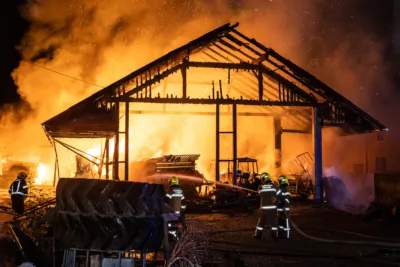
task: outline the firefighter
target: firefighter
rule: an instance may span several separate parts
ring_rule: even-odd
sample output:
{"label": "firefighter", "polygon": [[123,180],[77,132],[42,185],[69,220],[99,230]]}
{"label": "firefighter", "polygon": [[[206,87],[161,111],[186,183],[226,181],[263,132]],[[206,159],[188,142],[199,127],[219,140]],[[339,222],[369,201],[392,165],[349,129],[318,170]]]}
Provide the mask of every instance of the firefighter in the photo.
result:
{"label": "firefighter", "polygon": [[[185,232],[186,228],[185,213],[186,210],[185,199],[183,192],[183,191],[179,186],[179,179],[175,176],[174,176],[169,179],[169,185],[170,185],[169,189],[166,194],[166,203],[170,205],[174,212],[179,215],[179,218],[182,224],[183,229]],[[169,233],[176,238],[178,238],[177,231],[178,229],[177,224],[173,223],[168,225],[169,227]]]}
{"label": "firefighter", "polygon": [[12,205],[12,209],[18,214],[23,214],[24,212],[24,201],[27,196],[28,192],[28,187],[26,182],[26,178],[28,177],[27,173],[23,172],[20,172],[17,177],[17,178],[11,185],[9,189],[9,193],[11,196]]}
{"label": "firefighter", "polygon": [[276,240],[278,236],[278,230],[276,218],[277,216],[276,195],[277,191],[276,186],[274,186],[268,173],[265,172],[261,174],[261,184],[258,188],[260,196],[260,217],[255,231],[254,238],[260,239],[262,235],[264,228],[267,224],[271,231],[271,236]]}
{"label": "firefighter", "polygon": [[286,238],[284,239],[290,238],[290,227],[288,217],[285,215],[288,214],[289,216],[290,208],[290,198],[291,192],[290,194],[288,179],[285,175],[281,175],[278,180],[279,184],[279,189],[277,192],[278,205],[277,209],[278,213],[279,235],[282,238]]}

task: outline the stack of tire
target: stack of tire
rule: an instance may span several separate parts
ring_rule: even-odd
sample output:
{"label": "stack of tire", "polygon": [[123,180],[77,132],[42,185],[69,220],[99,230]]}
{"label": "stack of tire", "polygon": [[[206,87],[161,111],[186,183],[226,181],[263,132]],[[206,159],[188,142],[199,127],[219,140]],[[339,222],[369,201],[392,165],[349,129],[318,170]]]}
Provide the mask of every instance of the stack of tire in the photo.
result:
{"label": "stack of tire", "polygon": [[76,249],[110,251],[146,250],[153,251],[160,249],[164,238],[162,211],[163,213],[165,191],[163,185],[120,181],[72,178],[74,179],[60,179],[57,186],[56,195],[56,207],[53,224],[55,244],[58,249]]}

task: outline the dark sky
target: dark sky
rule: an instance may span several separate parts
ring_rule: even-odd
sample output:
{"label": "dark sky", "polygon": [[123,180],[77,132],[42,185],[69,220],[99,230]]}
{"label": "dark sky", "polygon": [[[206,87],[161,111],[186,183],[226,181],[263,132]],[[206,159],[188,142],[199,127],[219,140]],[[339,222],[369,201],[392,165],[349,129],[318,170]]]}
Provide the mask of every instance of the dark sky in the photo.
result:
{"label": "dark sky", "polygon": [[20,17],[17,7],[25,1],[21,0],[2,0],[0,3],[0,34],[1,38],[0,47],[0,99],[0,104],[18,101],[19,99],[11,74],[12,70],[18,66],[19,58],[20,60],[19,54],[15,48],[18,44],[24,33],[27,29],[29,24]]}
{"label": "dark sky", "polygon": [[[19,97],[16,91],[16,87],[11,77],[12,70],[17,67],[20,59],[18,51],[15,48],[28,28],[29,24],[21,18],[17,7],[25,1],[23,0],[0,0],[0,34],[1,38],[0,47],[0,106],[6,103],[10,103],[18,101]],[[364,24],[367,20],[371,24],[369,28],[383,36],[391,38],[393,10],[392,9],[392,1],[386,0],[346,0],[354,3],[358,16],[362,16]],[[328,10],[326,16],[328,20],[332,21],[332,17],[340,16],[340,13],[348,15],[349,10],[332,10],[332,13]],[[334,0],[324,0],[324,6],[328,3]],[[351,23],[349,23],[349,31],[352,28]]]}

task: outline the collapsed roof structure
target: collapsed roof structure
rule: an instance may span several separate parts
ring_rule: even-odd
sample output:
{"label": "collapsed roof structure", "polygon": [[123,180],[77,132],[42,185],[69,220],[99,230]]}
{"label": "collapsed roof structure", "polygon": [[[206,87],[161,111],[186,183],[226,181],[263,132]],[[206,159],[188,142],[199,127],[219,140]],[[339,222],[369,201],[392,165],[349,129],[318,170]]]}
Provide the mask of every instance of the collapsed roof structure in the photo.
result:
{"label": "collapsed roof structure", "polygon": [[[42,124],[47,136],[52,140],[58,138],[116,138],[117,143],[121,132],[119,128],[119,103],[125,103],[125,136],[128,137],[129,127],[129,103],[190,104],[216,105],[217,136],[216,162],[224,161],[219,158],[219,125],[220,105],[233,105],[232,113],[234,125],[237,116],[258,116],[262,113],[276,118],[275,131],[277,141],[282,132],[297,132],[314,133],[314,140],[316,187],[322,177],[322,162],[321,127],[333,126],[342,128],[347,134],[381,131],[387,129],[382,124],[311,74],[282,56],[272,49],[243,34],[236,29],[239,23],[224,25],[163,56],[92,95]],[[222,92],[221,81],[218,89],[213,86],[212,96],[199,98],[192,98],[187,91],[191,84],[187,77],[187,70],[194,68],[218,69],[227,71],[228,82],[229,86],[228,91]],[[177,71],[182,73],[182,78],[180,95],[173,96],[166,94],[166,91],[159,88],[158,84]],[[236,114],[236,105],[259,106],[261,113],[244,114]],[[232,132],[234,138],[233,161],[237,160],[236,135],[236,125]],[[118,179],[118,165],[108,161],[105,166],[113,165],[114,178]],[[283,117],[291,125],[290,129],[280,128],[280,121]],[[121,162],[118,158],[118,146],[116,144],[112,162]],[[125,178],[127,180],[129,155],[125,154]],[[216,180],[219,176],[219,167],[216,163]],[[280,150],[280,144],[275,144],[276,148]],[[124,145],[128,148],[127,140]]]}

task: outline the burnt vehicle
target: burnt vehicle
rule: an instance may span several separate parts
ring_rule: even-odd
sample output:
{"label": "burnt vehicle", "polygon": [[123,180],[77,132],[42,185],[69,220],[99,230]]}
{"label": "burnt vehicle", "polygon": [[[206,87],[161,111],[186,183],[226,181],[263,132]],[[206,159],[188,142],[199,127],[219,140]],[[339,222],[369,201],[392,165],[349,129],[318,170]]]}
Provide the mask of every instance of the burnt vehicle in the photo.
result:
{"label": "burnt vehicle", "polygon": [[294,159],[290,162],[289,169],[291,173],[290,175],[286,175],[289,181],[289,188],[292,198],[301,199],[307,199],[314,194],[314,186],[312,182],[310,170],[310,166],[312,166],[313,162],[311,155],[307,152],[306,152],[299,155]]}
{"label": "burnt vehicle", "polygon": [[180,186],[184,192],[186,201],[187,209],[190,212],[209,211],[213,208],[214,202],[211,192],[213,189],[213,183],[206,180],[204,176],[196,168],[196,161],[201,156],[197,154],[187,154],[185,155],[165,155],[160,157],[147,159],[137,162],[132,162],[130,165],[130,180],[160,184],[164,185],[165,189],[168,190],[168,179],[172,176],[177,176],[180,180]]}
{"label": "burnt vehicle", "polygon": [[[259,201],[258,187],[261,183],[261,180],[259,179],[258,160],[248,157],[236,158],[236,171],[233,166],[234,160],[227,160],[228,164],[227,171],[220,174],[220,180],[224,182],[227,186],[220,184],[216,184],[216,189],[211,193],[212,197],[215,201],[215,205],[219,207],[232,205],[243,206],[248,206],[252,204],[258,205]],[[235,171],[237,180],[234,182],[234,171]],[[237,187],[233,187],[228,185],[235,185],[236,183]]]}
{"label": "burnt vehicle", "polygon": [[26,162],[8,159],[7,158],[3,158],[1,162],[0,169],[0,188],[4,188],[8,189],[10,185],[17,177],[19,172],[26,172],[28,175],[28,179],[32,179],[32,178],[36,177],[38,164],[30,162]]}

